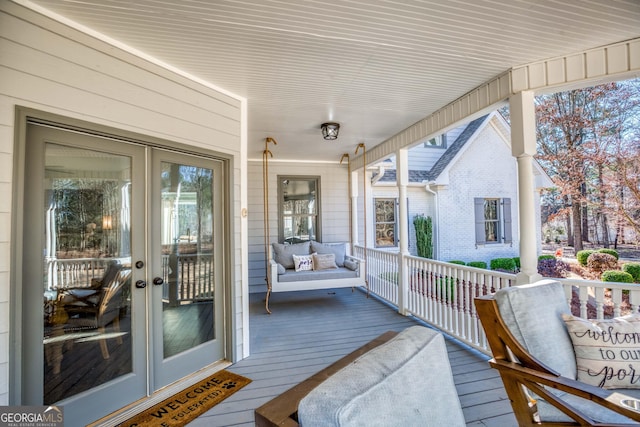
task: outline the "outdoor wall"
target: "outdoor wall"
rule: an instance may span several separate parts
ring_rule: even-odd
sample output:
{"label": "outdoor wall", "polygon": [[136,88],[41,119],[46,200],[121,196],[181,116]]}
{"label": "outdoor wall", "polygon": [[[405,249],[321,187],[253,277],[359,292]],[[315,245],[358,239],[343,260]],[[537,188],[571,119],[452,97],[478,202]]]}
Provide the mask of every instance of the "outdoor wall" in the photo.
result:
{"label": "outdoor wall", "polygon": [[[512,157],[510,147],[500,138],[496,136],[494,129],[490,126],[485,126],[474,141],[467,148],[449,172],[449,185],[438,190],[440,253],[439,259],[445,261],[455,260],[470,261],[484,261],[488,263],[491,259],[499,257],[513,257],[518,255],[519,249],[517,186],[517,168],[516,159]],[[500,243],[475,246],[474,197],[483,198],[510,198],[513,242],[509,244]]]}
{"label": "outdoor wall", "polygon": [[[269,149],[273,152],[274,160],[269,160],[268,169],[268,188],[269,228],[270,242],[278,242],[278,193],[277,179],[278,175],[311,176],[320,176],[321,229],[323,242],[350,242],[349,219],[348,170],[345,165],[327,163],[277,162],[277,146]],[[265,249],[263,179],[263,166],[262,161],[248,161],[248,200],[249,222],[248,226],[249,244],[249,285],[251,293],[266,292]]]}
{"label": "outdoor wall", "polygon": [[242,358],[246,349],[242,347],[249,324],[244,323],[242,281],[243,228],[239,213],[241,208],[241,179],[246,167],[243,163],[243,100],[188,79],[10,2],[0,2],[0,198],[4,201],[0,206],[0,405],[9,405],[9,375],[14,369],[9,363],[9,347],[18,344],[9,342],[10,328],[20,327],[9,322],[21,308],[14,304],[10,290],[12,248],[19,246],[12,238],[11,228],[13,179],[24,171],[13,171],[16,106],[21,106],[118,129],[208,149],[231,157],[233,161],[231,197],[233,273],[232,289],[235,333],[234,339],[236,358]]}

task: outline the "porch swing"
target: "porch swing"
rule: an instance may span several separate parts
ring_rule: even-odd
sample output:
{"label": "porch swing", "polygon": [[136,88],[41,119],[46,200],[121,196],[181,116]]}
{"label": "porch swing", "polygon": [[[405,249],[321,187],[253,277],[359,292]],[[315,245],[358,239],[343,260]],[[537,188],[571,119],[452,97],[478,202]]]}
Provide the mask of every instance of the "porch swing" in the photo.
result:
{"label": "porch swing", "polygon": [[[355,257],[350,253],[351,246],[348,242],[324,243],[313,241],[299,241],[287,243],[271,243],[269,231],[268,186],[268,159],[274,156],[268,148],[269,143],[278,144],[275,140],[269,137],[265,141],[265,148],[263,152],[264,224],[264,237],[265,263],[267,290],[265,305],[266,312],[271,314],[269,304],[271,293],[341,288],[361,286],[368,287],[366,280],[366,264],[364,260]],[[350,157],[346,153],[341,160],[341,164],[346,155],[348,161]],[[350,178],[350,162],[349,165],[349,180]],[[364,143],[357,148],[364,147]],[[351,217],[349,223],[351,228]]]}

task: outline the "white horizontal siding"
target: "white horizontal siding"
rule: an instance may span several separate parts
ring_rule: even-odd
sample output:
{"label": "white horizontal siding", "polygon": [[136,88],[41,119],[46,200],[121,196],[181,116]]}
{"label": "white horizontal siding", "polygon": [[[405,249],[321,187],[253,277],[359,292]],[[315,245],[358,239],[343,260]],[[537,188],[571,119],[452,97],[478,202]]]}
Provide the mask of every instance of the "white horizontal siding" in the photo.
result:
{"label": "white horizontal siding", "polygon": [[[17,369],[9,365],[9,341],[11,309],[21,310],[13,304],[9,291],[11,247],[20,246],[10,240],[12,207],[6,201],[12,199],[15,109],[18,105],[96,124],[203,148],[229,156],[233,159],[231,205],[234,212],[240,209],[241,199],[240,178],[245,173],[242,161],[242,99],[223,94],[98,41],[10,2],[1,2],[0,8],[0,142],[0,190],[0,198],[5,200],[0,209],[0,406],[9,404],[9,374]],[[241,289],[242,245],[241,223],[239,217],[231,219],[235,238],[233,242],[234,302],[236,333],[234,337],[236,355],[243,355],[243,324],[242,307],[244,303]]]}

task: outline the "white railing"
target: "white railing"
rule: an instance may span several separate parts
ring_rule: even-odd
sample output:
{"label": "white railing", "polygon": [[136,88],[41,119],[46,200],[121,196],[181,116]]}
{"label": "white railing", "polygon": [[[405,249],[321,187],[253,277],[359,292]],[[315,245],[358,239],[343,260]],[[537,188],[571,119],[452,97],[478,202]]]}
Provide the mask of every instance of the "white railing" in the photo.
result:
{"label": "white railing", "polygon": [[[209,254],[179,254],[172,260],[171,255],[164,254],[162,259],[163,299],[173,305],[178,305],[187,301],[212,300],[214,291],[214,271],[213,256]],[[68,288],[88,288],[92,286],[92,279],[100,279],[104,274],[107,264],[115,259],[124,264],[130,264],[130,258],[76,258],[74,259],[54,259],[47,261],[46,270],[47,268],[46,286],[49,291]]]}
{"label": "white railing", "polygon": [[171,255],[163,255],[163,300],[173,306],[188,301],[192,301],[211,300],[214,296],[214,272],[213,255],[209,254],[182,254],[176,256],[174,260]]}
{"label": "white railing", "polygon": [[567,299],[572,308],[573,314],[584,318],[607,318],[616,317],[632,313],[637,313],[640,305],[640,284],[630,284],[568,279],[553,279],[560,281],[564,286]]}
{"label": "white railing", "polygon": [[[491,293],[516,284],[516,275],[507,273],[465,266],[413,256],[401,257],[398,253],[371,249],[365,249],[357,245],[354,250],[356,257],[366,258],[368,290],[399,308],[399,312],[414,316],[467,344],[485,353],[490,354],[485,335],[476,313],[473,301],[475,297]],[[561,282],[564,286],[567,299],[574,315],[586,318],[606,318],[619,316],[638,311],[640,304],[640,285],[569,279],[553,279]],[[402,283],[402,277],[406,277],[406,283]]]}
{"label": "white railing", "polygon": [[[365,262],[366,274],[365,280],[367,281],[369,291],[389,302],[397,306],[398,302],[398,268],[399,256],[397,253],[377,250],[366,250],[366,260],[371,261],[371,264]],[[365,259],[365,252],[363,247],[355,247],[354,254],[356,258]]]}
{"label": "white railing", "polygon": [[94,278],[102,278],[106,265],[114,258],[76,258],[74,259],[53,259],[48,261],[46,266],[47,272],[47,277],[46,281],[48,290],[54,290],[64,288],[87,288],[91,287],[91,280]]}
{"label": "white railing", "polygon": [[408,278],[406,311],[426,322],[435,326],[462,341],[482,351],[488,351],[486,340],[473,303],[474,298],[515,284],[515,275],[411,256],[406,256],[404,261],[407,269]]}

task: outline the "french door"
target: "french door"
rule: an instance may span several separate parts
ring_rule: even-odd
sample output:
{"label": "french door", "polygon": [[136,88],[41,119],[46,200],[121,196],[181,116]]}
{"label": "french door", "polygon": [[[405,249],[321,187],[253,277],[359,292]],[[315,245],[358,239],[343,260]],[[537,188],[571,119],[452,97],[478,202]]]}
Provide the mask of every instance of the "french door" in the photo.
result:
{"label": "french door", "polygon": [[155,391],[225,357],[224,322],[224,204],[223,165],[221,161],[80,132],[66,130],[31,122],[27,127],[22,256],[22,338],[23,352],[22,405],[63,405],[66,425],[85,425],[142,398],[152,395]]}

